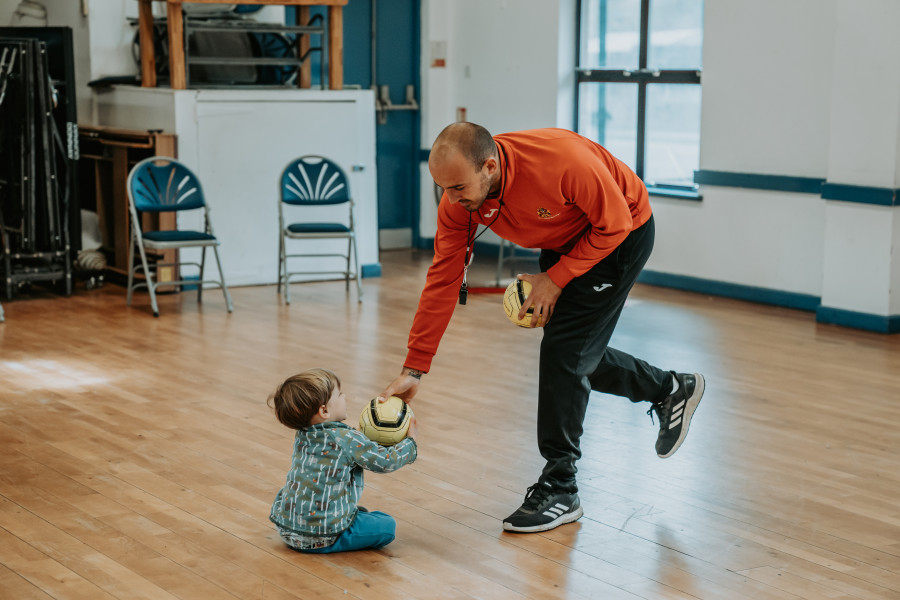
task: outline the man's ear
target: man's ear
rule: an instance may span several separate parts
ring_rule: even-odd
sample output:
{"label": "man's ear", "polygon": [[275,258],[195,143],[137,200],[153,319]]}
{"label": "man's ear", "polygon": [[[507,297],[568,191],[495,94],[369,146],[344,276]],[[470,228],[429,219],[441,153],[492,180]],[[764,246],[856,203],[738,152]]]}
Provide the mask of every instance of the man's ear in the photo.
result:
{"label": "man's ear", "polygon": [[489,176],[493,176],[499,169],[499,162],[496,156],[491,156],[485,160],[483,167],[486,169]]}

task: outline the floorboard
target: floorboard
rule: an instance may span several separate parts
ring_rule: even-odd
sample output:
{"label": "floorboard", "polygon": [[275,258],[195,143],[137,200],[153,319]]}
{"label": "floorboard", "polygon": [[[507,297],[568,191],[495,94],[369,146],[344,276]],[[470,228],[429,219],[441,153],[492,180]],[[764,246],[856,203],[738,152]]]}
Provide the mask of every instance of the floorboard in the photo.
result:
{"label": "floorboard", "polygon": [[[504,534],[500,520],[516,508],[543,465],[534,441],[539,331],[512,327],[502,313],[499,294],[471,294],[467,306],[459,307],[413,406],[421,426],[419,460],[389,475],[367,474],[363,505],[391,513],[398,521],[398,539],[380,551],[318,556],[286,549],[268,521],[268,510],[289,465],[292,433],[276,421],[265,400],[283,378],[313,365],[332,368],[342,379],[351,418],[399,372],[408,333],[430,258],[424,251],[382,252],[383,277],[365,280],[363,304],[339,282],[295,283],[290,307],[283,304],[273,286],[234,288],[234,314],[214,289],[199,304],[193,291],[160,296],[160,317],[153,319],[145,293],[126,308],[123,289],[112,283],[63,298],[37,288],[4,305],[6,321],[0,325],[0,599],[188,599],[293,600],[307,598],[377,600],[565,599],[730,600],[900,600],[900,393],[900,338],[817,324],[811,313],[640,285],[629,300],[611,344],[669,370],[704,372],[708,386],[685,445],[671,459],[658,460],[653,449],[656,432],[644,405],[595,393],[588,410],[578,476],[585,515],[580,521],[539,535]],[[493,285],[493,263],[476,261],[470,273],[470,286]]]}

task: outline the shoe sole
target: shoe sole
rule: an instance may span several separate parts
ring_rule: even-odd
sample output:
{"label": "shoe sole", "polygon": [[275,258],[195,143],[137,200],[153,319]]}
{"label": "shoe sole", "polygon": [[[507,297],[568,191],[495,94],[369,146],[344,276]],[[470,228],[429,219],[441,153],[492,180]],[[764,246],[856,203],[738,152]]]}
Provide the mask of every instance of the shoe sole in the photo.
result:
{"label": "shoe sole", "polygon": [[507,522],[503,522],[503,529],[507,531],[519,533],[532,533],[546,531],[553,529],[564,524],[576,521],[583,516],[583,510],[580,505],[575,511],[561,515],[555,520],[545,524],[538,525],[527,527],[517,527]]}
{"label": "shoe sole", "polygon": [[701,374],[695,373],[696,382],[694,392],[687,401],[683,418],[684,424],[678,439],[668,453],[664,454],[658,454],[658,458],[666,458],[671,456],[679,449],[687,435],[692,417],[702,398],[705,388],[705,379]]}

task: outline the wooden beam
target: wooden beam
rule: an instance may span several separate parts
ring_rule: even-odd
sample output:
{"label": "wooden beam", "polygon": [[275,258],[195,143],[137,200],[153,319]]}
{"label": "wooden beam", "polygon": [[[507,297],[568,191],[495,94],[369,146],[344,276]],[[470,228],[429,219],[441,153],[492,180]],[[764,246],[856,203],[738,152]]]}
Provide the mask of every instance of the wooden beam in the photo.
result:
{"label": "wooden beam", "polygon": [[328,11],[328,65],[329,89],[335,90],[339,90],[343,88],[343,23],[342,6],[329,6]]}
{"label": "wooden beam", "polygon": [[177,2],[169,1],[167,6],[169,53],[170,77],[170,88],[175,89],[186,89],[186,73],[182,5]]}
{"label": "wooden beam", "polygon": [[153,30],[154,26],[151,0],[139,0],[139,32],[141,67],[141,83],[142,87],[157,87],[155,53],[153,39]]}
{"label": "wooden beam", "polygon": [[[298,88],[311,88],[311,63],[307,57],[301,65],[298,72],[297,81]],[[307,6],[298,6],[296,10],[295,23],[299,26],[304,26],[308,24],[310,19],[310,8]],[[303,58],[309,50],[311,46],[310,34],[300,34],[298,37],[298,57]]]}

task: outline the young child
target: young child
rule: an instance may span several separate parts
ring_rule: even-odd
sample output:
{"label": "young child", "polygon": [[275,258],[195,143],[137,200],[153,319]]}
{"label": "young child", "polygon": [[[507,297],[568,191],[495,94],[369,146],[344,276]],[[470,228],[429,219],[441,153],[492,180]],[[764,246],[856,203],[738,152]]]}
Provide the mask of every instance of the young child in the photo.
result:
{"label": "young child", "polygon": [[302,552],[323,553],[382,548],[395,538],[396,522],[390,515],[358,507],[358,501],[363,489],[363,469],[378,472],[390,472],[414,461],[417,457],[416,424],[411,422],[408,437],[392,447],[381,446],[341,421],[347,418],[346,400],[336,375],[327,369],[316,368],[294,375],[281,384],[269,400],[279,421],[286,426],[296,430],[291,468],[287,475],[285,486],[277,493],[270,516],[284,542],[289,546]]}

